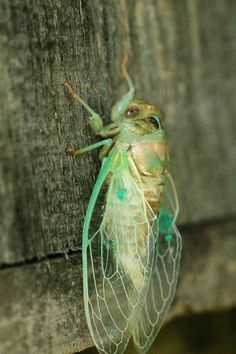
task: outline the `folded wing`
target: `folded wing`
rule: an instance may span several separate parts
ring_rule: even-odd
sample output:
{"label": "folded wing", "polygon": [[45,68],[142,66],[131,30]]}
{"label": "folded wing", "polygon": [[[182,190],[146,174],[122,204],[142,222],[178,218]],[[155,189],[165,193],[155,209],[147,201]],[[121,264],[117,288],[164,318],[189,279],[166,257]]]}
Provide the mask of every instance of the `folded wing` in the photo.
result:
{"label": "folded wing", "polygon": [[119,354],[123,353],[133,332],[138,319],[144,302],[152,272],[153,261],[155,252],[156,226],[156,217],[146,201],[138,178],[132,170],[127,153],[122,153],[114,147],[108,158],[103,164],[91,197],[86,215],[83,234],[83,278],[85,311],[89,328],[96,346],[100,353]]}
{"label": "folded wing", "polygon": [[158,219],[159,219],[159,225],[158,236],[155,249],[155,253],[152,274],[146,298],[136,327],[133,334],[133,338],[137,352],[141,354],[147,353],[158,333],[163,323],[172,301],[175,293],[179,269],[182,245],[181,236],[175,224],[176,212],[175,191],[171,177],[167,177],[166,180],[164,190],[164,198]]}

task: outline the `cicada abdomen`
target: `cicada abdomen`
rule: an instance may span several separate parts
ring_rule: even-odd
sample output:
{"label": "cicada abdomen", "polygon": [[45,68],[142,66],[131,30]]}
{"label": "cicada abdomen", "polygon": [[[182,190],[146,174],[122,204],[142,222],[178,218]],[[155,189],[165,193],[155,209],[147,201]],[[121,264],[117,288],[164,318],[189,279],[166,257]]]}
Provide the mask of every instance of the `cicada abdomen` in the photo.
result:
{"label": "cicada abdomen", "polygon": [[95,344],[101,354],[119,354],[123,353],[132,335],[138,353],[145,354],[155,338],[163,322],[175,292],[181,252],[181,237],[175,225],[178,209],[178,203],[173,181],[169,171],[169,155],[166,137],[162,124],[162,115],[158,106],[134,99],[134,88],[127,72],[124,59],[122,66],[122,71],[129,85],[129,91],[112,108],[110,124],[105,126],[100,116],[96,113],[66,84],[68,91],[91,113],[90,124],[95,134],[108,138],[87,148],[77,150],[73,148],[67,149],[67,153],[75,157],[84,152],[103,146],[100,156],[103,161],[99,175],[92,193],[86,214],[83,231],[83,283],[85,312],[89,328]]}
{"label": "cicada abdomen", "polygon": [[117,160],[114,166],[112,177],[109,178],[109,184],[103,221],[103,226],[105,233],[109,238],[109,244],[113,246],[113,255],[114,259],[111,263],[115,264],[121,273],[126,275],[127,279],[132,282],[137,292],[145,288],[148,278],[146,273],[152,260],[155,239],[152,231],[157,218],[151,207],[147,203],[138,171],[133,163],[130,152],[124,151],[122,152],[117,152]]}

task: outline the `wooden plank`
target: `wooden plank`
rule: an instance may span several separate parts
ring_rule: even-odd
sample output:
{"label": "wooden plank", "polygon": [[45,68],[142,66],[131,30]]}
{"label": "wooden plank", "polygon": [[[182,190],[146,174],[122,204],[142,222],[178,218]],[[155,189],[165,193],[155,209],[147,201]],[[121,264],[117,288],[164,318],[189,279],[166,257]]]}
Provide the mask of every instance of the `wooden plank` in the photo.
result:
{"label": "wooden plank", "polygon": [[31,353],[49,353],[47,354],[71,353],[85,349],[91,341],[84,318],[82,295],[81,265],[80,254],[76,254],[66,257],[61,256],[36,263],[31,263],[24,265],[0,270],[0,281],[1,283],[0,294],[1,305],[0,310],[0,352],[4,354],[9,353],[16,354]]}
{"label": "wooden plank", "polygon": [[236,105],[234,95],[236,22],[233,14],[236,6],[234,0],[212,2],[208,0],[188,1],[108,1],[98,2],[90,0],[73,2],[55,1],[49,2],[45,0],[38,2],[15,0],[2,0],[0,6],[0,68],[1,72],[0,101],[1,152],[0,157],[1,184],[0,193],[1,220],[0,227],[0,262],[6,264],[80,248],[83,218],[99,165],[97,152],[85,155],[77,162],[65,156],[64,144],[83,146],[97,140],[87,126],[88,115],[65,91],[63,83],[66,79],[78,90],[93,108],[108,118],[110,107],[127,88],[118,73],[122,51],[126,50],[129,56],[129,69],[135,83],[138,96],[159,104],[166,113],[166,128],[168,132],[173,158],[173,170],[180,198],[181,209],[180,222],[187,223],[213,219],[235,214],[236,202],[233,190],[236,165],[231,162],[235,154],[235,118]]}
{"label": "wooden plank", "polygon": [[[48,354],[60,354],[81,351],[92,344],[85,321],[82,301],[81,254],[77,252],[67,257],[59,256],[42,261],[0,270],[0,319],[0,353],[23,354],[41,353]],[[169,320],[174,317],[186,314],[213,310],[226,309],[236,305],[236,284],[235,280],[236,268],[236,261],[235,257],[236,251],[236,220],[217,224],[197,226],[193,228],[186,228],[182,230],[184,245],[181,265],[179,285],[173,308],[170,313]]]}

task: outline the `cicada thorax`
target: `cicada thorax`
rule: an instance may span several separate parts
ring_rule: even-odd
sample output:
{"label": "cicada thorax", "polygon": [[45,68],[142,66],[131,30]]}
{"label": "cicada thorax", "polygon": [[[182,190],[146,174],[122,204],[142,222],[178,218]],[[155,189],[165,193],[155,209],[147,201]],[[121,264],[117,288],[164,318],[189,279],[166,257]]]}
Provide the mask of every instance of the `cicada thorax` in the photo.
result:
{"label": "cicada thorax", "polygon": [[140,177],[142,181],[143,190],[145,197],[152,209],[155,214],[158,215],[163,198],[163,192],[165,180],[165,177],[168,172],[169,166],[169,152],[167,143],[164,140],[159,142],[152,142],[136,143],[131,145],[131,155],[140,174]]}

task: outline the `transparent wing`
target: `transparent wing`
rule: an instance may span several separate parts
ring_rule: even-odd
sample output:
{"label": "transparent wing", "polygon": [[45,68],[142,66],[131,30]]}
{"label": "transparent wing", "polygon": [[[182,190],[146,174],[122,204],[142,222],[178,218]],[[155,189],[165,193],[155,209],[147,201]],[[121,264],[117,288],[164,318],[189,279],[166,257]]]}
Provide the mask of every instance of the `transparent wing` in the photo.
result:
{"label": "transparent wing", "polygon": [[155,248],[155,237],[153,233],[156,217],[146,201],[140,184],[139,177],[131,158],[125,153],[121,153],[114,148],[101,169],[91,197],[86,215],[83,233],[83,272],[84,304],[88,325],[95,344],[100,353],[115,354],[123,353],[126,347],[138,318],[146,295],[152,270]]}
{"label": "transparent wing", "polygon": [[155,255],[152,274],[148,291],[138,322],[133,334],[133,338],[137,352],[144,354],[148,351],[159,331],[163,323],[174,296],[177,282],[182,246],[181,236],[175,224],[176,214],[176,210],[178,203],[176,199],[176,195],[175,190],[171,176],[166,178],[164,190],[164,197],[159,216],[159,231],[155,251]]}

